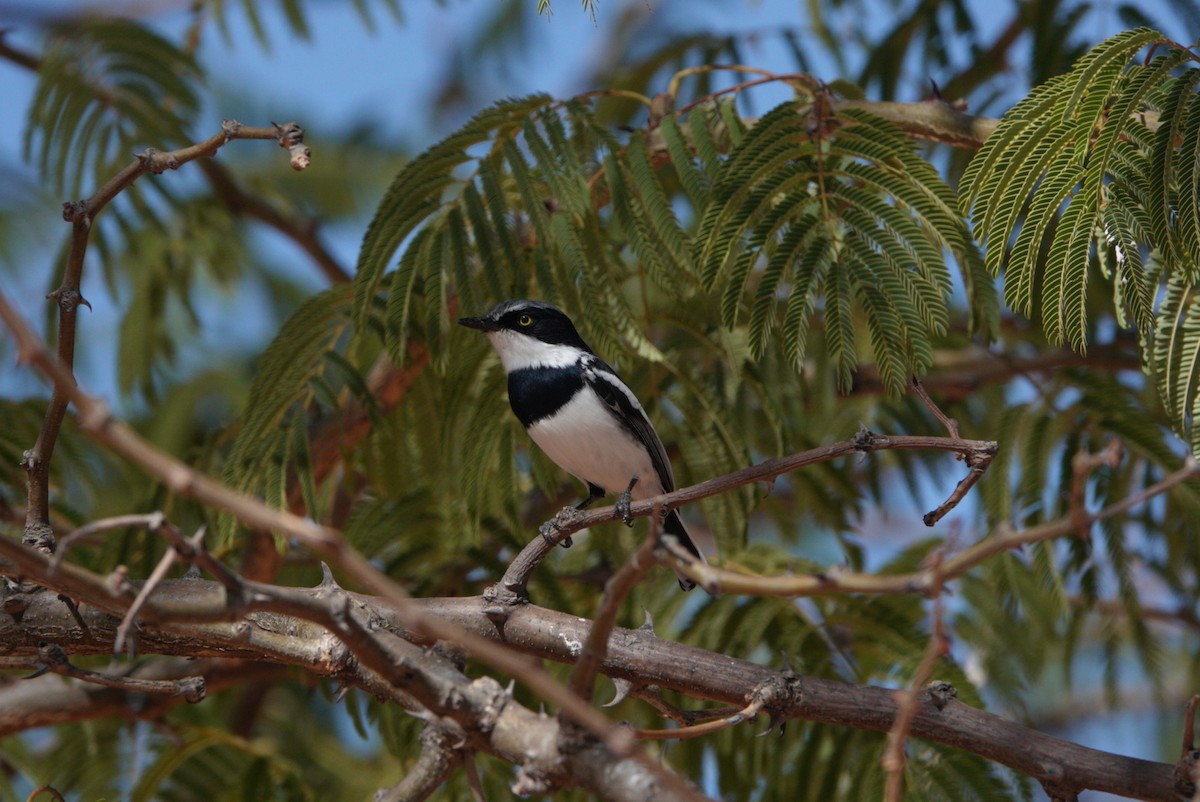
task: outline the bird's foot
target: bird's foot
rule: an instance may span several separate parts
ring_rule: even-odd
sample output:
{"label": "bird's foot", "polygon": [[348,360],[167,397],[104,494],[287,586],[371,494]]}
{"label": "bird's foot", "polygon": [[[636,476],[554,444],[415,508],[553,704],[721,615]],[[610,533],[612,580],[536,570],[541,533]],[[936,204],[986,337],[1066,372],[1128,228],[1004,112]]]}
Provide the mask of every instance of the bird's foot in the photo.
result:
{"label": "bird's foot", "polygon": [[[552,546],[556,543],[558,534],[566,526],[574,522],[580,511],[573,507],[564,507],[555,517],[542,524],[539,528],[539,534]],[[572,538],[568,536],[561,541],[562,548],[570,548],[573,544]]]}
{"label": "bird's foot", "polygon": [[632,527],[633,521],[631,510],[631,494],[632,490],[638,481],[638,477],[634,476],[625,490],[618,495],[615,504],[616,511],[626,525]]}

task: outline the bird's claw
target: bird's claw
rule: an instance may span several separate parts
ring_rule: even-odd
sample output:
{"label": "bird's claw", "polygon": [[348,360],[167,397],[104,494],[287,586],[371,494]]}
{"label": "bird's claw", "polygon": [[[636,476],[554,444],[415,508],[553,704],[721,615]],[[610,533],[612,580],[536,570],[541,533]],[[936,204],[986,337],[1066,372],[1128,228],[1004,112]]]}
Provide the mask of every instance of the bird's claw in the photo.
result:
{"label": "bird's claw", "polygon": [[631,511],[631,489],[636,482],[636,478],[630,485],[618,495],[615,504],[615,509],[618,515],[627,526],[633,527],[633,519]]}
{"label": "bird's claw", "polygon": [[[553,518],[542,524],[539,528],[539,533],[552,547],[557,539],[557,534],[562,531],[563,526],[572,522],[579,512],[574,507],[565,507]],[[561,540],[562,548],[570,548],[573,544],[572,538],[568,536]]]}

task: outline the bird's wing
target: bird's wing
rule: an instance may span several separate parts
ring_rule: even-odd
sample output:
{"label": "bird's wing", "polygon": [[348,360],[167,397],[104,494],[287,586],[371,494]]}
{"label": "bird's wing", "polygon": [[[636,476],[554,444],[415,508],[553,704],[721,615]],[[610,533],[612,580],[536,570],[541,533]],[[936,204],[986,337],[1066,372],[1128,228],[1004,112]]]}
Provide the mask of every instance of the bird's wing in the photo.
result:
{"label": "bird's wing", "polygon": [[665,493],[674,490],[673,473],[663,444],[636,397],[611,367],[598,358],[592,357],[584,362],[584,379],[618,416],[623,425],[646,447]]}

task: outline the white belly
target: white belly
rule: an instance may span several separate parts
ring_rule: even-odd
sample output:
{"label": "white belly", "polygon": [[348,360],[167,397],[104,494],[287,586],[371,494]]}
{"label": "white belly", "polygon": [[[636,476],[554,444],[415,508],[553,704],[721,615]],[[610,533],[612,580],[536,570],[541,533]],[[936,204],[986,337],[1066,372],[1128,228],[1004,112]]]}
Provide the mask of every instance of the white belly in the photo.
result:
{"label": "white belly", "polygon": [[631,494],[633,499],[649,498],[662,493],[663,488],[647,451],[636,438],[620,425],[594,393],[585,391],[579,393],[553,416],[539,421],[529,427],[528,432],[534,441],[556,464],[580,480],[599,486],[612,495],[624,491],[633,477],[637,475],[638,481]]}

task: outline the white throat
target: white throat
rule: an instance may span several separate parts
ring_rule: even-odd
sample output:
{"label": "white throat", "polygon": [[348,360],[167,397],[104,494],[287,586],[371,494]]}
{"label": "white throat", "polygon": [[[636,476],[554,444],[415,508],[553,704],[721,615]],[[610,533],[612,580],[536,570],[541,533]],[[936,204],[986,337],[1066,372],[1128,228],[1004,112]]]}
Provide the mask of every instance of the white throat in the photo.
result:
{"label": "white throat", "polygon": [[585,352],[572,345],[546,343],[533,337],[508,330],[499,330],[486,334],[499,356],[506,373],[528,368],[545,367],[566,367],[574,364]]}

